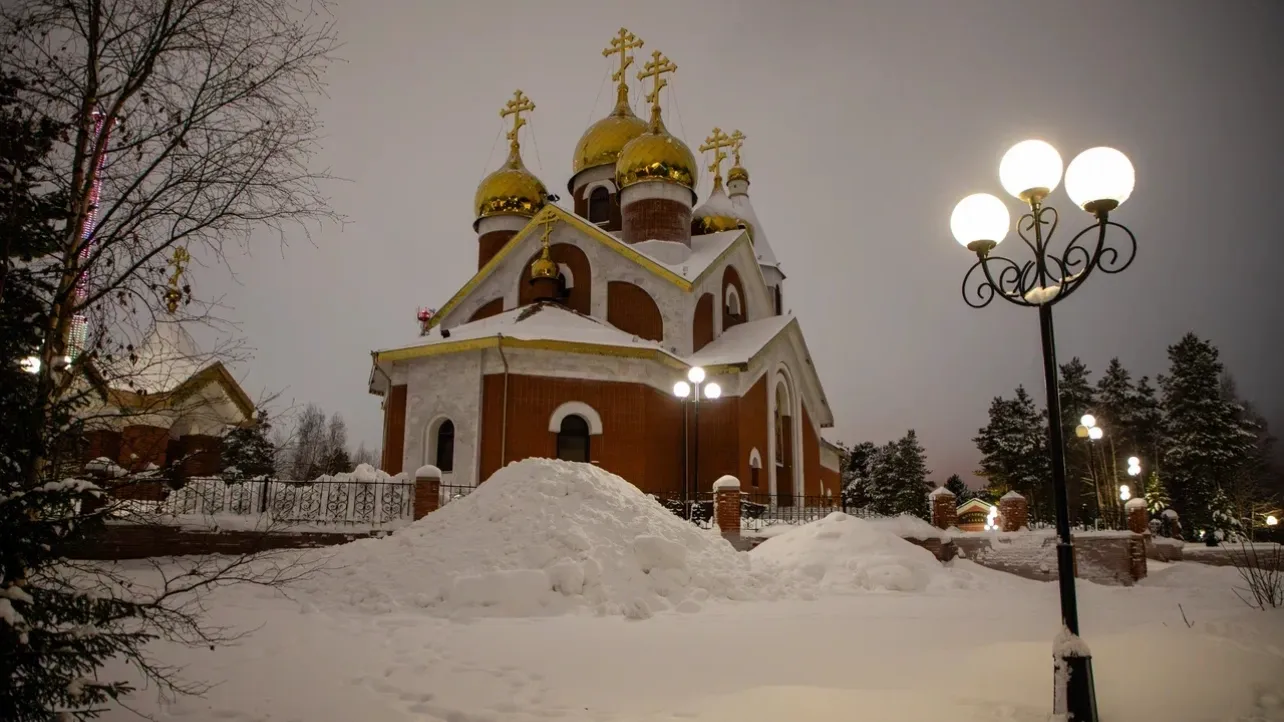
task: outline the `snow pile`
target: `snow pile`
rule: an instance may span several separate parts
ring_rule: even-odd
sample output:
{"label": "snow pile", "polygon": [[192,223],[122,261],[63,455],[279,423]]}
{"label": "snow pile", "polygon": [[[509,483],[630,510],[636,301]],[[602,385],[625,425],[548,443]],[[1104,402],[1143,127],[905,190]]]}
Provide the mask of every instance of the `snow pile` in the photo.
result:
{"label": "snow pile", "polygon": [[812,586],[822,592],[871,591],[924,592],[978,588],[981,580],[972,565],[957,567],[941,564],[931,552],[907,542],[896,533],[871,522],[836,512],[822,519],[772,537],[750,552],[755,562],[782,567],[786,580],[800,587]]}
{"label": "snow pile", "polygon": [[749,556],[735,551],[727,542],[677,517],[621,478],[590,465],[542,459],[529,459],[506,466],[466,497],[450,503],[390,537],[359,541],[337,548],[328,565],[332,571],[303,583],[319,603],[335,602],[374,612],[417,607],[442,616],[546,616],[581,610],[643,619],[661,610],[696,611],[705,599],[742,600],[780,596],[771,569],[755,573]]}
{"label": "snow pile", "polygon": [[315,482],[360,483],[408,483],[414,480],[404,472],[394,475],[390,475],[384,471],[376,469],[369,464],[363,463],[356,466],[352,472],[343,472],[332,475],[323,474],[313,481]]}
{"label": "snow pile", "polygon": [[888,532],[903,538],[912,538],[922,540],[939,539],[943,542],[949,541],[953,538],[948,532],[934,526],[921,518],[908,514],[902,514],[894,517],[885,517],[869,519],[867,523],[882,531]]}

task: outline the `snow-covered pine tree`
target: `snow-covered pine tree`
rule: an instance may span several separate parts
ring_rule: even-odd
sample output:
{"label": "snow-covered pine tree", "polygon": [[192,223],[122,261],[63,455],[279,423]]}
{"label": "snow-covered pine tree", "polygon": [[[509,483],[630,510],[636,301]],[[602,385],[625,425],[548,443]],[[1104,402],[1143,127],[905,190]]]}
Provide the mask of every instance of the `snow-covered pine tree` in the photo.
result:
{"label": "snow-covered pine tree", "polygon": [[272,425],[265,410],[260,408],[256,413],[254,422],[231,430],[224,436],[222,453],[223,477],[226,482],[235,483],[249,480],[274,478],[276,471],[276,458],[277,450],[269,438]]}
{"label": "snow-covered pine tree", "polygon": [[958,503],[962,503],[976,496],[976,492],[969,487],[965,483],[958,474],[952,474],[945,483],[944,487],[953,493]]}
{"label": "snow-covered pine tree", "polygon": [[1170,372],[1159,379],[1162,396],[1162,470],[1174,507],[1181,516],[1185,527],[1193,531],[1208,528],[1212,523],[1212,502],[1217,491],[1239,471],[1251,456],[1255,436],[1239,421],[1239,406],[1223,398],[1220,381],[1223,368],[1217,349],[1209,342],[1189,333],[1168,349]]}
{"label": "snow-covered pine tree", "polygon": [[1210,503],[1211,517],[1210,524],[1213,531],[1218,535],[1219,539],[1230,542],[1239,542],[1244,536],[1244,526],[1236,511],[1231,499],[1221,488],[1216,488]]}
{"label": "snow-covered pine tree", "polygon": [[1093,412],[1096,402],[1095,391],[1089,380],[1090,372],[1078,356],[1060,366],[1059,394],[1061,410],[1066,472],[1071,522],[1086,518],[1094,518],[1099,515],[1100,503],[1097,484],[1097,475],[1093,462],[1093,449],[1086,439],[1076,437],[1075,430],[1084,414]]}
{"label": "snow-covered pine tree", "polygon": [[926,466],[926,456],[925,451],[918,439],[915,430],[911,429],[895,444],[895,454],[893,462],[894,474],[894,514],[910,514],[926,520],[931,518],[927,495],[930,490],[931,485],[927,478],[929,472]]}
{"label": "snow-covered pine tree", "polygon": [[1014,490],[1025,496],[1029,502],[1031,515],[1042,521],[1050,521],[1053,511],[1051,500],[1050,462],[1047,453],[1047,437],[1044,412],[1036,408],[1032,399],[1022,386],[1018,386],[1014,399],[994,398],[989,411],[989,423],[979,430],[974,442],[983,456],[978,474],[988,480],[992,496]]}
{"label": "snow-covered pine tree", "polygon": [[874,451],[870,459],[870,470],[867,485],[870,501],[869,508],[875,513],[885,515],[893,515],[897,513],[898,494],[897,473],[897,458],[898,450],[896,442],[888,442]]}
{"label": "snow-covered pine tree", "polygon": [[872,442],[865,441],[855,445],[848,451],[848,461],[842,476],[843,485],[842,498],[844,506],[856,509],[867,507],[873,502],[869,486],[871,467],[877,448]]}
{"label": "snow-covered pine tree", "polygon": [[1149,513],[1154,516],[1159,514],[1171,506],[1171,500],[1160,476],[1157,472],[1153,472],[1148,476],[1145,486],[1145,498]]}

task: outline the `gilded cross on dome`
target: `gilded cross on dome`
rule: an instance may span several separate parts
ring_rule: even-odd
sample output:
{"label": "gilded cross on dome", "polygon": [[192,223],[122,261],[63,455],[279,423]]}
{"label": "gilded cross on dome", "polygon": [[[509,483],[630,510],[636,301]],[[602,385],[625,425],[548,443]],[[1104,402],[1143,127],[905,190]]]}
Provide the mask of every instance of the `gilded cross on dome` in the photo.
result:
{"label": "gilded cross on dome", "polygon": [[718,127],[715,127],[710,136],[705,139],[705,143],[698,148],[702,152],[714,151],[713,162],[707,167],[714,177],[714,189],[722,187],[722,181],[720,165],[727,157],[722,148],[734,147],[735,141]]}
{"label": "gilded cross on dome", "polygon": [[168,281],[169,287],[165,294],[166,309],[172,314],[177,311],[178,305],[182,297],[182,292],[179,287],[179,282],[184,272],[187,264],[191,259],[190,255],[184,246],[179,246],[173,253],[170,264],[173,268],[173,272]]}
{"label": "gilded cross on dome", "polygon": [[508,101],[504,109],[499,112],[502,119],[513,115],[513,129],[506,134],[510,144],[510,148],[514,153],[519,149],[518,134],[521,127],[528,122],[520,116],[524,112],[533,112],[536,105],[519,89],[514,92],[513,98]]}
{"label": "gilded cross on dome", "polygon": [[653,130],[658,129],[661,121],[659,99],[661,90],[667,86],[667,80],[663,79],[664,74],[676,72],[677,66],[673,63],[658,50],[652,52],[652,60],[645,64],[644,69],[638,73],[637,77],[641,82],[648,78],[653,78],[653,89],[646,97],[647,102],[651,104],[651,117],[650,122]]}
{"label": "gilded cross on dome", "polygon": [[611,40],[610,46],[602,51],[602,56],[607,57],[616,54],[620,55],[619,69],[612,74],[612,79],[619,84],[619,92],[622,98],[627,98],[627,89],[626,70],[633,63],[634,58],[628,51],[632,49],[640,49],[645,43],[625,28],[621,27],[616,37]]}
{"label": "gilded cross on dome", "polygon": [[737,167],[741,165],[741,158],[740,156],[741,148],[747,137],[738,129],[732,132],[730,137],[733,156],[733,165]]}
{"label": "gilded cross on dome", "polygon": [[544,226],[541,238],[541,252],[538,258],[532,263],[530,271],[532,280],[539,278],[556,278],[558,271],[557,265],[551,260],[550,239],[553,228],[558,220],[555,214],[550,212],[539,223]]}

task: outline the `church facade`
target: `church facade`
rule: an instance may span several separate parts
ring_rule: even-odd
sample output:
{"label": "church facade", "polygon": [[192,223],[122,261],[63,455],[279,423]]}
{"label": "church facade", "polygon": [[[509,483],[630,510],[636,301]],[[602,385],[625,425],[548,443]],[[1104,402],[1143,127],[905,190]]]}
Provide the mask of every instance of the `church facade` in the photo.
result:
{"label": "church facade", "polygon": [[[698,205],[695,184],[701,169],[689,147],[665,128],[659,97],[674,64],[654,51],[637,76],[650,84],[648,121],[633,114],[625,75],[641,42],[623,28],[603,54],[619,56],[617,102],[612,112],[585,131],[574,152],[567,207],[553,204],[543,183],[522,162],[519,133],[534,105],[519,90],[500,114],[512,120],[508,159],[477,188],[474,207],[479,269],[439,311],[421,317],[423,334],[411,344],[373,352],[369,391],[384,398],[383,469],[393,474],[431,463],[443,471],[443,484],[474,486],[508,463],[532,456],[596,463],[652,494],[680,494],[686,478],[694,491],[708,491],[721,474],[736,475],[747,493],[768,495],[781,506],[839,493],[838,454],[820,435],[834,420],[798,321],[784,309],[784,275],[749,200],[749,174],[740,162],[744,135],[715,129],[699,150],[712,153],[713,191]],[[698,366],[722,394],[679,398],[673,388]],[[734,162],[724,179],[720,168],[730,152]]]}

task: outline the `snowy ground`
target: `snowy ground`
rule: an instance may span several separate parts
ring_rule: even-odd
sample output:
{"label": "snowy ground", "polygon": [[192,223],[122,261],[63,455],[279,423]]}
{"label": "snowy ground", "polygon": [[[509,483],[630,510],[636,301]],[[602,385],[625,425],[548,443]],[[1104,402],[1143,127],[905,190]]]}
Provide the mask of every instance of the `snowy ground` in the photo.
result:
{"label": "snowy ground", "polygon": [[[608,479],[587,478],[544,487],[548,500],[582,532],[524,556],[513,551],[527,542],[512,531],[553,519],[527,488],[506,491],[502,483],[459,502],[453,514],[427,519],[385,541],[361,542],[329,551],[336,563],[360,562],[366,572],[347,567],[285,598],[266,589],[245,587],[220,590],[211,601],[212,621],[255,632],[238,646],[213,650],[157,646],[160,660],[186,666],[186,677],[220,684],[203,697],[162,704],[151,691],[140,691],[130,704],[160,720],[289,722],[554,720],[651,721],[904,720],[910,722],[1047,721],[1051,703],[1051,644],[1058,631],[1056,587],[957,562],[951,569],[922,563],[925,552],[857,520],[835,517],[771,539],[743,558],[753,568],[735,569],[715,546],[697,547],[686,562],[664,554],[661,539],[690,532],[650,513]],[[1284,611],[1251,611],[1230,590],[1240,582],[1234,569],[1182,562],[1158,566],[1147,581],[1134,589],[1079,584],[1084,639],[1092,648],[1103,722],[1150,719],[1187,722],[1284,722]],[[456,593],[517,575],[514,593],[529,594],[539,571],[574,604],[467,607]],[[458,569],[448,569],[432,543],[471,541]],[[599,568],[600,583],[589,580],[566,592],[569,565]],[[499,514],[510,492],[524,494],[528,513],[512,519]],[[490,520],[494,539],[463,523],[470,507]],[[665,571],[658,586],[637,576],[638,564]],[[612,529],[636,536],[631,555]],[[498,577],[478,576],[469,564],[505,572]],[[121,710],[106,717],[111,722],[136,719]],[[651,614],[630,614],[642,599]],[[418,579],[423,574],[472,580]]]}

